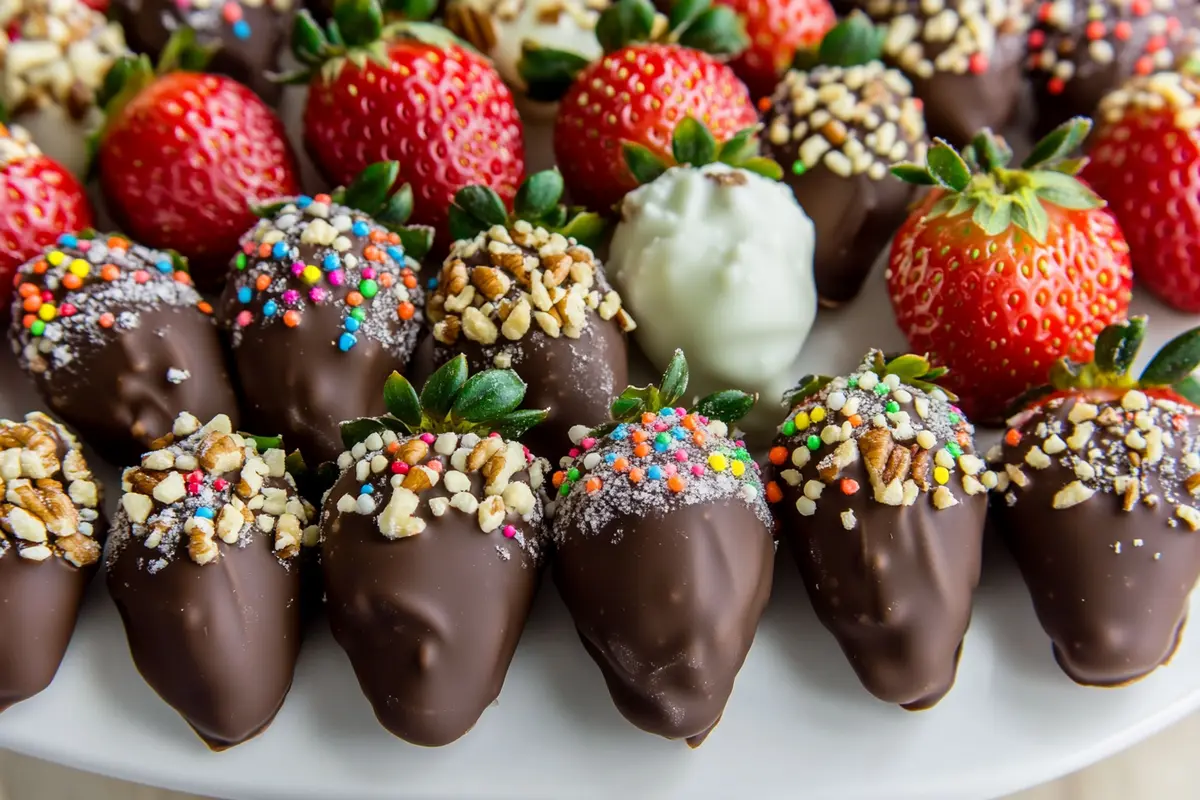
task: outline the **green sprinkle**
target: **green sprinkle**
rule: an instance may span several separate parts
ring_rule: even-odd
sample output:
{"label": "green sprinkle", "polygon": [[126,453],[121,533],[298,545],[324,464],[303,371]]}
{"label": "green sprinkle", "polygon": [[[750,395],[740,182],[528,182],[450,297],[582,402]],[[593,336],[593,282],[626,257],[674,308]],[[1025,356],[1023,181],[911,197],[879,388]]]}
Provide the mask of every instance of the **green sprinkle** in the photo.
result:
{"label": "green sprinkle", "polygon": [[807,172],[808,168],[802,161],[796,159],[791,166],[792,173],[797,176],[801,176]]}
{"label": "green sprinkle", "polygon": [[377,295],[378,291],[378,285],[376,281],[372,279],[365,279],[359,282],[359,290],[363,297],[370,299]]}
{"label": "green sprinkle", "polygon": [[751,461],[751,456],[745,448],[737,448],[734,452],[734,458],[740,461],[747,462]]}
{"label": "green sprinkle", "polygon": [[661,444],[667,444],[671,442],[671,437],[665,432],[659,432],[655,438],[656,443]]}
{"label": "green sprinkle", "polygon": [[893,401],[888,401],[885,408],[888,413],[895,413],[899,411],[899,406],[897,402]]}
{"label": "green sprinkle", "polygon": [[355,307],[350,311],[350,316],[360,322],[364,322],[366,314],[365,310],[360,307]]}
{"label": "green sprinkle", "polygon": [[887,395],[891,390],[885,383],[881,382],[876,384],[873,390],[877,396],[881,397]]}
{"label": "green sprinkle", "polygon": [[572,484],[565,482],[560,485],[558,492],[560,496],[566,496],[570,492]]}
{"label": "green sprinkle", "polygon": [[961,418],[958,414],[952,412],[948,414],[948,419],[951,424],[956,424],[960,422]]}
{"label": "green sprinkle", "polygon": [[40,319],[33,321],[30,330],[31,334],[36,337],[41,337],[44,333],[46,325],[44,321]]}
{"label": "green sprinkle", "polygon": [[568,470],[567,476],[568,480],[572,481],[576,481],[580,476],[580,471],[576,468],[573,467]]}
{"label": "green sprinkle", "polygon": [[963,451],[957,443],[951,442],[946,445],[946,449],[952,456],[957,457],[961,456]]}
{"label": "green sprinkle", "polygon": [[847,382],[849,388],[858,388],[859,380],[857,376],[850,376]]}
{"label": "green sprinkle", "polygon": [[236,268],[239,270],[245,270],[247,263],[247,257],[245,253],[238,253],[236,257]]}
{"label": "green sprinkle", "polygon": [[796,426],[793,420],[789,419],[782,425],[782,433],[786,436],[793,436],[796,432]]}
{"label": "green sprinkle", "polygon": [[812,451],[816,451],[821,446],[821,440],[819,436],[811,435],[806,438],[806,446]]}

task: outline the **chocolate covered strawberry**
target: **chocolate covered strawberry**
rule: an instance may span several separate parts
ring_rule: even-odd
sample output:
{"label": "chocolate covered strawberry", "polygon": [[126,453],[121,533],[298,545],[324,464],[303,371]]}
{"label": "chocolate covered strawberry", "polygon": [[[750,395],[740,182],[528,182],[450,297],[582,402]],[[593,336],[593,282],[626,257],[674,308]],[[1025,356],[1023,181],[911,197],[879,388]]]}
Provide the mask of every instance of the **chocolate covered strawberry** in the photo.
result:
{"label": "chocolate covered strawberry", "polygon": [[602,14],[595,30],[606,55],[590,64],[576,54],[527,46],[520,69],[534,99],[562,100],[555,124],[554,145],[556,158],[572,200],[606,214],[638,182],[624,160],[625,144],[639,145],[660,158],[671,158],[672,135],[677,124],[689,115],[703,123],[721,144],[759,120],[746,88],[729,67],[703,50],[726,55],[742,51],[747,41],[733,10],[722,6],[709,9],[707,1],[680,3],[667,26],[656,26],[654,8],[647,0],[619,0]]}
{"label": "chocolate covered strawberry", "polygon": [[1103,99],[1098,110],[1098,128],[1089,142],[1090,161],[1081,174],[1109,204],[1129,243],[1136,279],[1169,306],[1192,313],[1200,312],[1200,210],[1195,202],[1200,190],[1200,79],[1187,74],[1163,72],[1144,77],[1135,77]]}
{"label": "chocolate covered strawberry", "polygon": [[688,373],[683,353],[677,351],[659,386],[626,389],[612,405],[613,423],[595,431],[577,430],[576,445],[552,479],[559,497],[554,523],[556,583],[586,650],[599,666],[616,707],[630,722],[649,732],[699,746],[719,722],[770,594],[774,549],[771,520],[758,470],[744,443],[730,434],[728,425],[743,417],[754,403],[753,396],[728,389],[702,398],[691,410],[676,406],[687,393]]}
{"label": "chocolate covered strawberry", "polygon": [[329,180],[345,186],[372,162],[393,161],[400,163],[399,181],[412,184],[415,195],[413,223],[433,226],[445,243],[447,226],[446,212],[459,188],[475,184],[487,186],[511,204],[525,171],[522,128],[511,93],[489,61],[443,28],[420,22],[397,22],[384,27],[381,7],[377,0],[338,0],[330,28],[323,32],[305,10],[297,17],[292,49],[304,68],[288,79],[310,87],[304,115],[304,141],[316,164]]}
{"label": "chocolate covered strawberry", "polygon": [[256,221],[250,204],[299,192],[295,159],[279,118],[250,89],[228,78],[201,72],[209,52],[194,45],[195,33],[183,28],[169,45],[156,72],[146,56],[118,60],[107,74],[100,100],[108,118],[96,137],[98,174],[110,211],[135,238],[153,247],[172,248],[190,260],[196,283],[203,289],[220,289],[227,260],[237,251],[239,237]]}
{"label": "chocolate covered strawberry", "polygon": [[1091,129],[1090,120],[1076,117],[1036,144],[1019,169],[1008,166],[1012,153],[1003,140],[984,130],[961,155],[943,141],[936,140],[923,165],[899,164],[892,171],[906,181],[935,187],[912,213],[894,238],[886,274],[892,306],[912,349],[949,368],[946,385],[961,395],[961,404],[968,415],[981,421],[997,420],[1012,398],[1043,380],[1046,369],[1060,356],[1083,362],[1090,358],[1094,337],[1105,325],[1126,315],[1132,286],[1129,247],[1105,201],[1074,176],[1083,162],[1070,156]]}
{"label": "chocolate covered strawberry", "polygon": [[974,450],[973,425],[954,403],[955,397],[935,383],[947,373],[920,356],[905,355],[887,361],[879,351],[870,351],[856,371],[842,377],[810,377],[787,398],[792,407],[768,455],[771,481],[766,485],[818,616],[838,641],[865,688],[880,699],[916,711],[934,706],[952,688],[979,578],[988,486],[996,482]]}
{"label": "chocolate covered strawberry", "polygon": [[1000,531],[1016,559],[1030,591],[1039,621],[1052,640],[1056,661],[1073,680],[1084,685],[1115,686],[1138,680],[1169,660],[1178,645],[1188,612],[1188,599],[1200,573],[1200,410],[1195,403],[1200,397],[1192,372],[1200,365],[1200,329],[1190,330],[1163,346],[1136,379],[1130,371],[1146,330],[1144,316],[1106,327],[1096,340],[1094,362],[1082,365],[1063,359],[1049,371],[1050,384],[1030,394],[1009,422],[1002,444],[994,454],[1000,478],[996,508]]}
{"label": "chocolate covered strawberry", "polygon": [[389,416],[352,420],[341,427],[346,449],[336,462],[342,473],[326,497],[321,519],[322,557],[328,613],[334,638],[348,654],[362,689],[382,725],[392,734],[425,747],[449,744],[467,733],[498,696],[536,593],[546,552],[542,483],[549,467],[516,440],[546,416],[545,410],[520,410],[526,385],[510,370],[492,370],[469,375],[465,356],[457,356],[432,375],[419,395],[403,377],[393,373],[383,388]]}

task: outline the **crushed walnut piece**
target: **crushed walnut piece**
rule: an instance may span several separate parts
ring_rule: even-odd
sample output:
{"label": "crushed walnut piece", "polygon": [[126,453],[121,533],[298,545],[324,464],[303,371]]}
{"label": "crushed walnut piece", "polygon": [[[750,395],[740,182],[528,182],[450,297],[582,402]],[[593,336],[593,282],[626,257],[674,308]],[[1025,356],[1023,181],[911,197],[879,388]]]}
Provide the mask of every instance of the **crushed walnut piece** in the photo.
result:
{"label": "crushed walnut piece", "polygon": [[41,412],[32,412],[21,422],[0,419],[0,558],[14,549],[19,557],[37,562],[58,556],[76,567],[86,567],[98,562],[101,551],[97,536],[103,533],[101,486],[88,467],[78,440],[67,428]]}
{"label": "crushed walnut piece", "polygon": [[176,421],[172,432],[155,443],[156,448],[144,455],[139,466],[126,469],[122,477],[123,494],[114,532],[113,556],[126,547],[145,547],[144,567],[153,574],[184,554],[201,567],[222,557],[218,540],[230,547],[245,548],[260,536],[270,535],[275,555],[285,567],[295,559],[303,546],[315,545],[318,537],[314,508],[299,496],[293,476],[287,470],[285,452],[273,447],[259,454],[255,440],[233,432],[228,416],[219,415],[203,426],[196,417],[183,413]]}
{"label": "crushed walnut piece", "polygon": [[519,220],[510,228],[496,226],[472,239],[456,242],[442,269],[438,284],[427,305],[427,316],[432,323],[435,341],[451,347],[462,337],[481,345],[489,346],[522,340],[532,330],[550,337],[581,338],[594,313],[604,320],[615,319],[626,333],[637,327],[622,305],[620,296],[609,287],[601,266],[590,249],[564,237]]}

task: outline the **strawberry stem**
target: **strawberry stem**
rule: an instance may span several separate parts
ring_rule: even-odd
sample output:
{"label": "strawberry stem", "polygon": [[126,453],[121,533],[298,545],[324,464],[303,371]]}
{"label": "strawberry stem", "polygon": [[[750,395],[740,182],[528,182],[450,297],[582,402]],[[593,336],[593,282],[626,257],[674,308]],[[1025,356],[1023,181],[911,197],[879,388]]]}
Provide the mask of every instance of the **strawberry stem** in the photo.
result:
{"label": "strawberry stem", "polygon": [[[610,413],[614,422],[595,429],[594,434],[600,435],[613,429],[617,423],[637,421],[645,413],[657,413],[665,408],[673,408],[685,396],[689,381],[689,372],[687,362],[682,350],[676,349],[658,385],[650,384],[643,387],[628,386],[614,401],[610,409]],[[757,401],[757,396],[735,390],[722,390],[699,399],[691,409],[693,413],[732,424],[743,418]]]}
{"label": "strawberry stem", "polygon": [[806,72],[819,65],[843,67],[857,66],[881,59],[887,30],[884,26],[876,25],[860,10],[856,10],[826,33],[817,47],[798,50],[793,61],[793,68]]}

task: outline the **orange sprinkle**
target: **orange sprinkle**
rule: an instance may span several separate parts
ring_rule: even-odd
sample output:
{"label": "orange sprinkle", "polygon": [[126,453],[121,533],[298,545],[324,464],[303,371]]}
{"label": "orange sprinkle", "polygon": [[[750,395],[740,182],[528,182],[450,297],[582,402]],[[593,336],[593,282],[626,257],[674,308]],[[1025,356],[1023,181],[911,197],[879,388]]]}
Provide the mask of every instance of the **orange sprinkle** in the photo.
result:
{"label": "orange sprinkle", "polygon": [[393,441],[388,444],[386,450],[389,454],[393,454],[399,451],[401,445],[399,441]]}
{"label": "orange sprinkle", "polygon": [[781,465],[786,461],[788,453],[787,449],[783,447],[772,447],[768,454],[769,461],[775,465]]}
{"label": "orange sprinkle", "polygon": [[772,106],[772,99],[769,97],[762,97],[757,103],[760,112],[765,114]]}
{"label": "orange sprinkle", "polygon": [[264,291],[270,286],[270,278],[266,274],[262,274],[257,277],[255,285],[258,291]]}
{"label": "orange sprinkle", "polygon": [[18,289],[18,293],[21,298],[26,298],[39,293],[38,287],[31,283],[26,282],[21,284]]}
{"label": "orange sprinkle", "polygon": [[33,272],[40,275],[45,273],[48,268],[48,263],[44,261],[40,261],[35,264],[33,268]]}
{"label": "orange sprinkle", "polygon": [[283,321],[285,326],[293,328],[299,326],[301,319],[301,317],[298,311],[293,309],[285,312],[283,316]]}
{"label": "orange sprinkle", "polygon": [[629,468],[628,460],[623,457],[618,457],[613,461],[613,470],[619,473],[624,472]]}
{"label": "orange sprinkle", "polygon": [[694,414],[688,414],[681,420],[681,426],[690,431],[695,431],[698,426],[698,422]]}
{"label": "orange sprinkle", "polygon": [[862,425],[863,421],[861,415],[857,414],[852,414],[848,419],[852,426],[856,428]]}
{"label": "orange sprinkle", "polygon": [[692,439],[695,445],[702,446],[706,443],[706,433],[703,431],[697,431],[693,434]]}
{"label": "orange sprinkle", "polygon": [[115,321],[113,314],[105,312],[98,318],[98,324],[103,328],[110,328],[114,325]]}
{"label": "orange sprinkle", "polygon": [[847,495],[852,495],[859,491],[860,487],[859,483],[855,480],[851,478],[842,478],[839,483],[841,491]]}
{"label": "orange sprinkle", "polygon": [[643,442],[643,443],[637,445],[634,449],[634,453],[635,457],[644,458],[650,455],[651,449],[649,445]]}
{"label": "orange sprinkle", "polygon": [[638,468],[634,468],[629,471],[628,478],[632,483],[637,483],[641,482],[643,475],[642,471]]}
{"label": "orange sprinkle", "polygon": [[318,203],[329,204],[332,202],[330,195],[322,193],[323,194],[318,194],[313,197],[314,202]]}
{"label": "orange sprinkle", "polygon": [[40,296],[35,294],[25,298],[22,307],[24,311],[32,313],[37,311],[43,303]]}
{"label": "orange sprinkle", "polygon": [[346,298],[346,303],[352,307],[356,307],[361,305],[363,301],[363,295],[357,291],[351,291]]}
{"label": "orange sprinkle", "polygon": [[370,242],[375,243],[379,243],[385,241],[386,237],[385,233],[381,229],[371,230],[368,237]]}
{"label": "orange sprinkle", "polygon": [[657,415],[653,413],[647,412],[642,415],[641,420],[643,424],[649,424],[653,423],[657,419]]}
{"label": "orange sprinkle", "polygon": [[957,431],[956,438],[958,443],[964,450],[970,448],[971,444],[969,435],[963,430]]}
{"label": "orange sprinkle", "polygon": [[27,329],[31,328],[34,323],[37,319],[36,315],[32,314],[27,314],[23,316],[22,323],[24,328]]}
{"label": "orange sprinkle", "polygon": [[387,240],[389,244],[394,245],[400,244],[400,238],[398,234],[394,232],[388,232],[387,236]]}
{"label": "orange sprinkle", "polygon": [[780,502],[783,498],[783,494],[780,488],[776,482],[772,481],[766,485],[766,497],[769,503],[775,503]]}
{"label": "orange sprinkle", "polygon": [[191,280],[190,275],[186,272],[182,271],[176,271],[173,276],[175,281],[184,285],[191,285]]}
{"label": "orange sprinkle", "polygon": [[128,249],[128,242],[123,238],[116,236],[108,237],[107,246],[111,249]]}
{"label": "orange sprinkle", "polygon": [[368,261],[379,262],[383,260],[381,250],[373,245],[369,245],[364,248],[363,255]]}
{"label": "orange sprinkle", "polygon": [[1011,446],[1015,446],[1019,444],[1022,437],[1019,431],[1010,428],[1006,433],[1004,439],[1005,443]]}
{"label": "orange sprinkle", "polygon": [[634,443],[640,443],[649,438],[649,434],[645,431],[641,430],[634,430],[631,435],[631,438]]}
{"label": "orange sprinkle", "polygon": [[403,283],[406,288],[411,289],[415,288],[417,284],[416,278],[410,271],[406,270],[403,279]]}
{"label": "orange sprinkle", "polygon": [[554,473],[552,477],[552,482],[555,488],[560,488],[565,479],[565,472],[561,471],[561,470]]}
{"label": "orange sprinkle", "polygon": [[399,318],[403,320],[411,320],[415,313],[415,306],[410,302],[404,301],[399,304],[397,311]]}
{"label": "orange sprinkle", "polygon": [[389,272],[384,272],[378,276],[378,281],[381,286],[385,288],[390,288],[394,282],[394,276]]}
{"label": "orange sprinkle", "polygon": [[678,493],[683,491],[686,487],[686,481],[679,475],[677,474],[672,476],[668,480],[668,486],[673,492]]}
{"label": "orange sprinkle", "polygon": [[593,476],[586,481],[585,488],[588,493],[593,493],[599,490],[602,485],[601,480],[597,477]]}
{"label": "orange sprinkle", "polygon": [[211,304],[203,300],[198,303],[197,307],[202,313],[207,314],[212,314],[213,310]]}
{"label": "orange sprinkle", "polygon": [[82,284],[82,279],[78,276],[72,273],[68,273],[62,277],[61,283],[67,290],[75,290],[80,288]]}
{"label": "orange sprinkle", "polygon": [[270,256],[271,252],[271,246],[265,243],[260,245],[258,250],[258,254],[260,258],[265,258]]}
{"label": "orange sprinkle", "polygon": [[117,266],[110,264],[105,264],[101,270],[101,278],[105,281],[111,282],[116,280],[120,276],[120,271]]}

